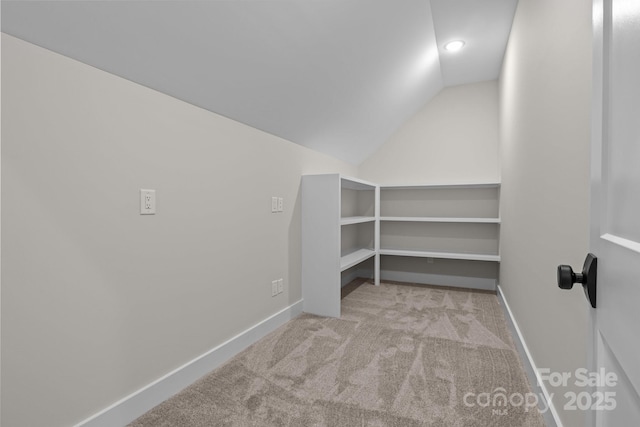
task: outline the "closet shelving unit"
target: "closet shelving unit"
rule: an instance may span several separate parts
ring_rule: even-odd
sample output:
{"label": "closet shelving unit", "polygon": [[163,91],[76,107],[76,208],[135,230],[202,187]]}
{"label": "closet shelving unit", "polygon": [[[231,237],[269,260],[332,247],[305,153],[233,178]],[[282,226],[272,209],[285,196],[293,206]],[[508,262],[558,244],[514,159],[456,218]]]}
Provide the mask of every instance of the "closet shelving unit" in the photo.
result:
{"label": "closet shelving unit", "polygon": [[499,201],[500,183],[486,183],[442,185],[379,186],[373,183],[336,174],[304,175],[302,181],[302,286],[304,311],[325,316],[340,317],[340,287],[357,277],[369,277],[378,286],[380,279],[495,290],[500,259],[499,248]]}
{"label": "closet shelving unit", "polygon": [[379,285],[379,262],[377,233],[379,228],[379,186],[359,179],[333,174],[324,175],[305,175],[302,179],[302,287],[304,311],[314,314],[335,317],[340,317],[340,300],[341,286],[358,276],[369,276]]}
{"label": "closet shelving unit", "polygon": [[[497,279],[497,264],[500,260],[498,244],[499,240],[499,183],[478,183],[474,184],[395,186],[382,186],[380,200],[381,211],[379,236],[380,244],[379,254],[383,257],[380,275],[385,279],[457,286],[470,286],[494,290]],[[392,263],[391,257],[426,258],[427,263],[432,264],[437,259],[444,260],[450,270],[466,271],[467,278],[453,274],[442,274],[443,265],[436,267],[417,260],[413,262],[417,271],[399,271],[399,267],[386,269]],[[402,269],[407,270],[409,262],[405,261]],[[454,264],[451,260],[469,262]],[[471,277],[474,272],[483,277]],[[470,262],[485,262],[492,265],[480,264]]]}

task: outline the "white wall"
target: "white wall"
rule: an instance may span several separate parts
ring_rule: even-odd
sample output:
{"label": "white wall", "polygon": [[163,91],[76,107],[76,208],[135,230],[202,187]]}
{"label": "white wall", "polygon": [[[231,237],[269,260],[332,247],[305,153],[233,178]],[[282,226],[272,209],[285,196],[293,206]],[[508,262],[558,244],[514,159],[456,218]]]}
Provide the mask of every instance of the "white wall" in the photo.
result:
{"label": "white wall", "polygon": [[[61,426],[77,423],[300,299],[300,174],[338,172],[356,174],[354,167],[3,34],[2,39],[2,276],[2,426]],[[139,188],[157,189],[157,215],[139,216]],[[285,197],[285,213],[271,214],[271,196]],[[272,299],[271,280],[284,277],[286,292]]]}
{"label": "white wall", "polygon": [[[502,210],[500,282],[538,368],[547,368],[557,372],[574,372],[577,367],[586,367],[587,302],[580,288],[563,292],[556,286],[556,265],[565,263],[580,268],[588,251],[588,213],[591,67],[591,2],[580,0],[520,0],[514,22],[500,81],[501,106],[500,127],[502,178]],[[565,426],[583,426],[585,421],[580,411],[563,411],[565,389],[550,388],[555,395],[554,403]]]}
{"label": "white wall", "polygon": [[445,88],[414,116],[408,121],[377,151],[359,166],[359,176],[364,179],[387,185],[393,184],[471,182],[499,182],[498,149],[498,85],[497,80]]}

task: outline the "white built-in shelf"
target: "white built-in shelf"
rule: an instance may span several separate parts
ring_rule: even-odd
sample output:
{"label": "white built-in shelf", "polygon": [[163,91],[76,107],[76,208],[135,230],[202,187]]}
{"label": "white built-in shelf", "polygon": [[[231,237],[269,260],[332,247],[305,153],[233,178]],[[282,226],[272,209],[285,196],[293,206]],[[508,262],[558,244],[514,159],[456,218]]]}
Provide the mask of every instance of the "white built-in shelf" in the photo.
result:
{"label": "white built-in shelf", "polygon": [[345,217],[341,218],[340,223],[342,225],[347,225],[363,223],[370,222],[374,222],[376,218],[375,217],[365,216],[355,216],[351,217]]}
{"label": "white built-in shelf", "polygon": [[477,261],[485,261],[500,262],[500,255],[481,254],[461,253],[444,252],[424,251],[407,250],[385,249],[380,249],[379,254],[384,255],[396,256],[415,257],[433,258],[446,259],[468,260]]}
{"label": "white built-in shelf", "polygon": [[379,229],[379,207],[380,193],[378,184],[338,174],[323,174],[302,176],[301,224],[302,240],[302,286],[303,308],[305,312],[323,316],[340,317],[341,287],[358,276],[371,278],[375,284],[379,284],[379,257],[377,253]]}
{"label": "white built-in shelf", "polygon": [[446,223],[481,223],[500,224],[500,218],[474,218],[452,217],[410,217],[388,216],[386,217],[380,217],[380,221],[397,222],[423,222]]}
{"label": "white built-in shelf", "polygon": [[[379,186],[374,183],[337,174],[305,175],[302,180],[302,284],[303,308],[305,312],[323,316],[340,317],[341,286],[358,276],[373,278],[374,284],[379,284],[380,278],[409,282],[483,289],[495,289],[500,259],[499,251],[500,215],[499,211],[500,183],[492,182]],[[435,258],[435,266],[426,258]]]}
{"label": "white built-in shelf", "polygon": [[358,249],[341,257],[340,264],[340,271],[346,270],[376,255],[376,253],[374,250],[366,249]]}
{"label": "white built-in shelf", "polygon": [[501,183],[491,183],[466,183],[454,184],[410,185],[389,185],[379,186],[383,190],[415,190],[448,189],[462,189],[469,188],[467,189],[490,188],[499,188]]}
{"label": "white built-in shelf", "polygon": [[377,187],[377,185],[373,183],[355,178],[345,176],[341,176],[340,179],[341,187],[343,188],[355,190],[375,190]]}

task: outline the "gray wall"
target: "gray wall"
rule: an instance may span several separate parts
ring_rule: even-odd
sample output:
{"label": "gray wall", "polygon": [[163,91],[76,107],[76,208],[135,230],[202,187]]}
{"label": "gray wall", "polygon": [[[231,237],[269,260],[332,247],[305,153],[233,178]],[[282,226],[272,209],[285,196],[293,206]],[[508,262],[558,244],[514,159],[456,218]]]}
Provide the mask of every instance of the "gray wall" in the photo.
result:
{"label": "gray wall", "polygon": [[360,177],[381,184],[416,184],[466,182],[499,182],[498,147],[498,81],[484,82],[445,88],[415,115],[398,129],[384,145],[359,166]]}
{"label": "gray wall", "polygon": [[[500,280],[501,285],[538,368],[548,368],[552,371],[573,373],[577,367],[586,367],[587,302],[581,290],[561,291],[556,286],[556,265],[566,263],[580,268],[588,249],[588,222],[591,64],[591,2],[582,0],[520,0],[500,79],[500,146],[502,173],[501,215],[502,219]],[[581,411],[563,411],[565,389],[549,388],[555,394],[554,403],[565,426],[582,426],[584,421]]]}
{"label": "gray wall", "polygon": [[[305,173],[341,172],[354,175],[356,169],[336,160],[3,34],[2,39],[2,412],[2,426],[62,426],[77,423],[301,299],[300,268],[300,176]],[[139,188],[157,189],[157,215],[139,216]],[[272,299],[271,280],[284,277],[286,292]],[[284,197],[285,213],[271,214],[271,196]]]}

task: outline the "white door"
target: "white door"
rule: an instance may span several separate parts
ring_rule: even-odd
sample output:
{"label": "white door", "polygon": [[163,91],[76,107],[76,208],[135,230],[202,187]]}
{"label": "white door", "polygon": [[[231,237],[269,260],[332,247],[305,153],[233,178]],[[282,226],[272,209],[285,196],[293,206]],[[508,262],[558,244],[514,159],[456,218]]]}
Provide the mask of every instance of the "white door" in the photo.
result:
{"label": "white door", "polygon": [[594,40],[594,89],[591,202],[591,228],[590,249],[598,258],[597,308],[591,310],[592,347],[591,373],[598,373],[591,396],[578,394],[578,405],[585,406],[588,400],[591,404],[590,425],[611,427],[640,425],[640,155],[640,0],[593,0]]}

